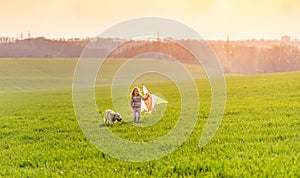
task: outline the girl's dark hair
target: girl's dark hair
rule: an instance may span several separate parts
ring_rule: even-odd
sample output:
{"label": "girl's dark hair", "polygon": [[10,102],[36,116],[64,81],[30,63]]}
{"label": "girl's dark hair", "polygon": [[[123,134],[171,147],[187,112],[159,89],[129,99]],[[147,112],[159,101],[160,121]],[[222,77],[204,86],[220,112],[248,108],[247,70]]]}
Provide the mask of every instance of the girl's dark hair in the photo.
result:
{"label": "girl's dark hair", "polygon": [[130,97],[132,98],[134,95],[134,91],[137,89],[138,90],[140,95],[141,95],[140,90],[138,87],[134,87],[131,92]]}

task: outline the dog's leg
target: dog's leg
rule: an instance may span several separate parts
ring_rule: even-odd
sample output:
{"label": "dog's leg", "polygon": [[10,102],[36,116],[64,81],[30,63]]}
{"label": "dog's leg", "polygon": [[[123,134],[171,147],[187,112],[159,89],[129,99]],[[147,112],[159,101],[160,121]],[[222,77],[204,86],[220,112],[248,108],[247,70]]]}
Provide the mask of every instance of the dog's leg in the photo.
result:
{"label": "dog's leg", "polygon": [[107,121],[106,116],[103,117],[104,122],[105,126]]}
{"label": "dog's leg", "polygon": [[110,126],[113,126],[114,124],[114,122],[112,118],[110,118]]}

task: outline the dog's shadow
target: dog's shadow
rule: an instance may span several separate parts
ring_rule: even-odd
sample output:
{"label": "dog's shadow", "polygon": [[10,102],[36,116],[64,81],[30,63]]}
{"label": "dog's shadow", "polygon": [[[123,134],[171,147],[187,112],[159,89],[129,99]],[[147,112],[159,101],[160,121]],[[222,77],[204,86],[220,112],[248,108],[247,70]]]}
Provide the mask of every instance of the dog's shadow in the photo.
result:
{"label": "dog's shadow", "polygon": [[123,121],[119,123],[112,126],[111,126],[108,124],[103,123],[99,125],[100,128],[107,127],[117,127],[123,125],[135,125],[139,124],[137,125],[141,124],[145,124],[147,122],[143,121],[136,122],[134,121]]}
{"label": "dog's shadow", "polygon": [[121,122],[117,124],[117,123],[112,126],[111,126],[108,124],[103,123],[99,125],[100,128],[107,127],[115,127],[116,126],[117,128],[117,125],[121,125],[126,124],[124,125],[129,124],[134,122],[132,121],[131,123],[130,121],[128,122],[123,121]]}
{"label": "dog's shadow", "polygon": [[104,123],[99,125],[100,129],[101,128],[109,126],[107,125]]}

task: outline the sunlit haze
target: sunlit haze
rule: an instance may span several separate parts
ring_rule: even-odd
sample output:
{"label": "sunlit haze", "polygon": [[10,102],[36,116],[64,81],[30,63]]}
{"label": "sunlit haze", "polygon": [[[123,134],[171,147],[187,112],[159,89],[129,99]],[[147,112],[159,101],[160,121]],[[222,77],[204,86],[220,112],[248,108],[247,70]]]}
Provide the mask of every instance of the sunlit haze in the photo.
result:
{"label": "sunlit haze", "polygon": [[300,0],[176,0],[128,0],[124,1],[116,0],[84,0],[29,0],[25,1],[17,0],[1,0],[0,13],[0,19],[1,23],[0,36],[10,36],[19,37],[22,32],[26,36],[29,31],[33,37],[44,36],[48,38],[69,38],[80,37],[80,38],[96,36],[106,29],[115,24],[129,19],[150,16],[160,17],[172,19],[183,23],[198,31],[205,39],[226,39],[227,34],[234,40],[243,39],[278,39],[283,35],[288,35],[294,38],[300,39],[300,26],[299,22],[300,18]]}

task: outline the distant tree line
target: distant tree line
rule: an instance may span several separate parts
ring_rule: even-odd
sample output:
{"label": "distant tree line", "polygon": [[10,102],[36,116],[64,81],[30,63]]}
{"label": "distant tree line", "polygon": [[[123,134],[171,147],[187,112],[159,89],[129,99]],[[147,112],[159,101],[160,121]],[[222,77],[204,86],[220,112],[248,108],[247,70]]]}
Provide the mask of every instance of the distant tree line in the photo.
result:
{"label": "distant tree line", "polygon": [[[201,50],[201,53],[206,53],[207,43],[216,55],[226,73],[238,73],[243,74],[279,72],[300,70],[300,57],[299,44],[285,44],[278,41],[251,41],[251,44],[244,41],[207,41],[187,40],[159,39],[150,41],[148,40],[131,40],[111,38],[91,38],[81,39],[77,38],[71,39],[60,39],[50,40],[43,37],[20,40],[4,37],[0,37],[0,58],[21,58],[28,57],[33,58],[37,57],[52,58],[78,58],[87,45],[89,46],[89,55],[85,56],[94,58],[99,57],[104,57],[109,53],[108,57],[117,58],[128,58],[134,57],[143,58],[148,57],[161,59],[178,60],[184,63],[198,63],[197,59],[193,55],[189,49],[196,50]],[[183,47],[188,45],[188,49]]]}
{"label": "distant tree line", "polygon": [[[274,44],[268,47],[262,47],[238,45],[228,45],[225,41],[209,43],[213,51],[216,55],[226,73],[238,73],[242,74],[259,73],[268,73],[300,70],[300,51],[296,46],[283,44]],[[204,50],[207,46],[204,41],[188,40],[183,40],[172,42],[167,40],[165,41],[129,41],[121,45],[111,52],[110,56],[115,58],[120,57],[126,58],[131,57],[142,57],[163,58],[159,53],[165,54],[171,58],[179,60],[185,63],[197,63],[197,59],[190,53],[189,49],[199,50],[203,53],[210,52]],[[184,46],[188,46],[190,48],[185,50]]]}
{"label": "distant tree line", "polygon": [[300,70],[300,53],[299,49],[295,46],[286,44],[275,44],[268,47],[245,46],[241,45],[237,45],[233,47],[230,44],[229,51],[224,44],[215,44],[212,46],[220,60],[226,72],[235,73],[267,73],[276,72],[293,71]]}

